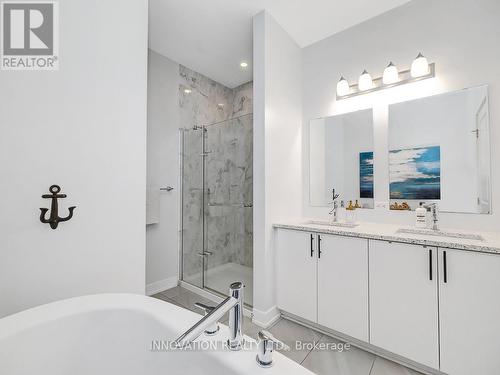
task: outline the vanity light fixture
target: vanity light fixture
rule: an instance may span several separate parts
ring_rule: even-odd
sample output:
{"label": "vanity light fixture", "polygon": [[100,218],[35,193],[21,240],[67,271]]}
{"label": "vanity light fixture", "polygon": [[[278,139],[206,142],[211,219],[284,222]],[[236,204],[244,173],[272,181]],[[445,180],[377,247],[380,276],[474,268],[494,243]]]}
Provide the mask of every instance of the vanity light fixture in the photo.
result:
{"label": "vanity light fixture", "polygon": [[391,61],[385,69],[382,76],[374,78],[365,70],[358,79],[357,83],[351,84],[342,76],[337,84],[337,100],[340,100],[381,90],[405,84],[435,77],[435,63],[429,63],[426,57],[420,52],[409,68],[404,70],[399,70]]}
{"label": "vanity light fixture", "polygon": [[185,95],[186,94],[190,94],[192,91],[192,90],[187,88],[185,89],[184,90]]}
{"label": "vanity light fixture", "polygon": [[397,68],[391,61],[388,66],[385,69],[383,75],[383,84],[388,85],[390,85],[398,82],[399,80],[399,73]]}
{"label": "vanity light fixture", "polygon": [[348,95],[350,91],[350,89],[348,81],[343,77],[342,76],[337,84],[337,95],[340,96]]}
{"label": "vanity light fixture", "polygon": [[424,76],[428,74],[429,72],[429,64],[427,58],[422,55],[420,52],[413,62],[411,66],[411,77],[415,78]]}
{"label": "vanity light fixture", "polygon": [[240,67],[244,69],[248,67],[248,63],[246,61],[242,61],[240,64]]}
{"label": "vanity light fixture", "polygon": [[359,78],[358,83],[359,90],[364,91],[365,91],[369,90],[373,88],[373,81],[371,76],[365,69]]}

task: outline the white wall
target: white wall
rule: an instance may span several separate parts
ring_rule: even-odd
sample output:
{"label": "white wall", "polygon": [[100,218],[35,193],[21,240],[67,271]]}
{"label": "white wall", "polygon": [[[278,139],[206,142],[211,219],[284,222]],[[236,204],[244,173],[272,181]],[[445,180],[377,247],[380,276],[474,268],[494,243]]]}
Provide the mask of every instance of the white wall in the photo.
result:
{"label": "white wall", "polygon": [[178,280],[179,258],[179,222],[180,218],[179,153],[179,102],[178,95],[180,82],[179,77],[179,64],[149,49],[148,74],[148,123],[147,146],[147,186],[156,189],[168,186],[175,187],[171,192],[161,191],[160,196],[160,220],[158,224],[148,225],[146,229],[146,274],[147,294],[153,294],[176,285]]}
{"label": "white wall", "polygon": [[[0,207],[0,317],[37,305],[73,296],[106,292],[145,293],[145,225],[147,16],[147,1],[93,0],[60,1],[60,70],[51,72],[31,71],[0,71]],[[66,215],[68,206],[77,205],[74,218],[54,230],[39,221],[39,207],[50,207],[50,200],[40,198],[52,184],[59,184],[68,197],[61,202],[60,215]]]}
{"label": "white wall", "polygon": [[301,152],[301,50],[291,38],[268,13],[262,12],[254,17],[254,176],[254,321],[265,326],[278,316],[275,304],[274,281],[273,223],[285,219],[301,216],[302,187]]}
{"label": "white wall", "polygon": [[[308,176],[308,138],[307,125],[310,119],[374,107],[375,176],[375,201],[388,201],[388,161],[387,150],[388,104],[484,84],[489,84],[492,152],[492,167],[493,215],[441,214],[441,226],[487,230],[498,230],[500,219],[498,203],[500,199],[500,173],[498,166],[500,159],[500,130],[498,125],[500,118],[500,77],[498,66],[500,59],[500,49],[496,47],[500,38],[500,3],[496,0],[414,0],[405,5],[303,49],[303,100],[304,152],[303,157],[304,175]],[[375,76],[380,75],[390,60],[406,68],[420,50],[432,61],[436,62],[437,78],[337,102],[335,98],[336,84],[341,74],[353,82],[365,68]],[[414,215],[410,213],[367,210],[357,216],[362,220],[375,220],[389,222],[414,223]],[[306,177],[303,181],[305,192],[303,199],[305,216],[316,217],[327,217],[327,209],[310,207],[308,200],[308,182]]]}

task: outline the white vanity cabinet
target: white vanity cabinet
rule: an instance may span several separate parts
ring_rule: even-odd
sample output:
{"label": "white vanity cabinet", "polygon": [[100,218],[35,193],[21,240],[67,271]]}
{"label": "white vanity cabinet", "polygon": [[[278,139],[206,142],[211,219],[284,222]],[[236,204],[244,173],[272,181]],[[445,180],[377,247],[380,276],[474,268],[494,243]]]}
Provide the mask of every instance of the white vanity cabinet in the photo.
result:
{"label": "white vanity cabinet", "polygon": [[316,289],[317,281],[317,235],[312,233],[289,230],[277,230],[275,239],[276,249],[276,295],[278,308],[311,321],[316,322],[317,316],[317,293]]}
{"label": "white vanity cabinet", "polygon": [[418,245],[413,245],[370,240],[369,278],[370,282],[370,343],[433,368],[439,369],[438,312],[437,250]]}
{"label": "white vanity cabinet", "polygon": [[369,319],[368,312],[368,241],[364,239],[319,234],[320,251],[318,255],[318,324],[366,342],[368,342],[368,323]]}
{"label": "white vanity cabinet", "polygon": [[500,254],[491,254],[474,251],[456,250],[380,240],[310,232],[280,228],[276,230],[276,283],[278,309],[359,340],[362,345],[373,346],[450,375],[500,375]]}
{"label": "white vanity cabinet", "polygon": [[276,233],[276,283],[278,308],[284,311],[364,341],[368,341],[368,243],[366,239],[351,238],[321,234],[279,229]]}
{"label": "white vanity cabinet", "polygon": [[453,375],[496,375],[500,374],[500,255],[475,253],[459,250],[439,249],[439,295],[441,371]]}

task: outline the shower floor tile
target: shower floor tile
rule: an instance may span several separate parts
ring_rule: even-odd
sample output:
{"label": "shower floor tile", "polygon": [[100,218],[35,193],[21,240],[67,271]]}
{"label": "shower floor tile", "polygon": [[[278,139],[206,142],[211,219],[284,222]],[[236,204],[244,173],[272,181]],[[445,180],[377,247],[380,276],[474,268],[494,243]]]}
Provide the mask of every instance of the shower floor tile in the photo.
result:
{"label": "shower floor tile", "polygon": [[[245,287],[243,295],[245,303],[252,306],[253,304],[253,269],[236,263],[227,263],[208,269],[205,273],[205,287],[227,296],[229,286],[232,282],[241,281]],[[200,274],[195,274],[185,279],[186,282],[191,282],[191,280],[200,280]]]}

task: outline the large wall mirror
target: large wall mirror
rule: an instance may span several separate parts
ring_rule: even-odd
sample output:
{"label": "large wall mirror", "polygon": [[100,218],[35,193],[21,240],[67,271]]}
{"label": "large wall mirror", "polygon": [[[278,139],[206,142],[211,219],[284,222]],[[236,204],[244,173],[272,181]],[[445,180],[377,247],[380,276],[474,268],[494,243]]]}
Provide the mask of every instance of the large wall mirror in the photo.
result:
{"label": "large wall mirror", "polygon": [[437,202],[441,211],[467,213],[487,214],[491,212],[490,149],[490,138],[487,85],[391,105],[389,109],[389,184],[391,207],[396,208],[406,203],[414,210],[420,202]]}
{"label": "large wall mirror", "polygon": [[362,208],[373,208],[374,184],[373,151],[373,117],[372,110],[370,109],[330,117],[312,120],[310,124],[310,205],[315,206],[327,206],[332,200],[332,190],[341,195],[338,199],[346,202],[357,201]]}

